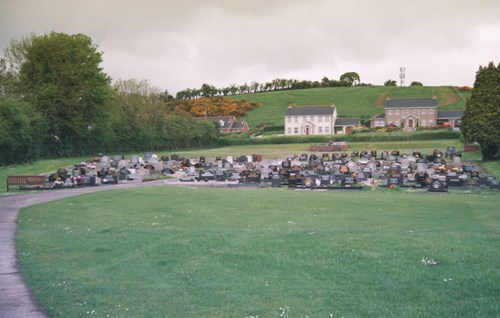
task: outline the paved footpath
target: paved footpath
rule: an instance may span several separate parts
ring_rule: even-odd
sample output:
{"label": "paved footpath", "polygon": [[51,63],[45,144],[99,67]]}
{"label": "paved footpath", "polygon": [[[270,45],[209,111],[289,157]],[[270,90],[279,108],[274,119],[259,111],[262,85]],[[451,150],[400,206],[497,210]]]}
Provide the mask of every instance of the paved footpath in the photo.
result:
{"label": "paved footpath", "polygon": [[143,187],[165,185],[165,181],[161,180],[142,183],[130,183],[114,185],[62,190],[53,190],[41,191],[34,193],[24,194],[6,195],[0,196],[0,318],[44,318],[48,316],[37,303],[33,296],[32,290],[26,284],[23,278],[16,254],[15,238],[17,227],[16,221],[20,208],[26,207],[32,205],[98,191],[129,188]]}

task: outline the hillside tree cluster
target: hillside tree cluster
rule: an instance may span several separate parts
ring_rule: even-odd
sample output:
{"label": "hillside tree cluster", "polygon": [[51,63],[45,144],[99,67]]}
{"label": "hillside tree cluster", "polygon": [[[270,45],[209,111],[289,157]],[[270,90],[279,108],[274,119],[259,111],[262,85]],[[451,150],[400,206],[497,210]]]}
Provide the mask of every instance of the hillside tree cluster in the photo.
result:
{"label": "hillside tree cluster", "polygon": [[101,68],[102,54],[88,36],[81,34],[72,35],[52,32],[41,36],[32,35],[21,40],[11,40],[0,61],[0,165],[21,163],[58,156],[69,156],[92,155],[98,153],[121,152],[141,150],[166,150],[190,147],[208,147],[216,143],[220,133],[217,125],[209,121],[198,123],[192,118],[208,111],[207,115],[241,115],[248,109],[259,105],[241,101],[234,101],[227,98],[176,101],[168,94],[148,85],[147,81],[121,80],[114,82]]}
{"label": "hillside tree cluster", "polygon": [[184,89],[176,93],[175,99],[180,100],[188,100],[203,97],[226,96],[232,95],[284,90],[297,89],[323,88],[330,87],[370,86],[367,84],[360,83],[360,78],[358,73],[354,72],[348,72],[341,75],[339,80],[330,79],[325,76],[319,81],[302,80],[292,79],[277,78],[265,83],[260,83],[253,80],[250,84],[246,83],[240,85],[232,84],[226,87],[219,88],[205,83],[199,89],[193,88]]}

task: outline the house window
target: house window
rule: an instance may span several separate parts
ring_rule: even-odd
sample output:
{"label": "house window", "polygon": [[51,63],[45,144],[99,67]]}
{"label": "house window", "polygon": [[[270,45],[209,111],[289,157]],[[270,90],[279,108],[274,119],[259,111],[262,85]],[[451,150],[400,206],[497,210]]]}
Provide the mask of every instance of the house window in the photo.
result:
{"label": "house window", "polygon": [[396,122],[395,120],[395,125],[398,126],[400,125],[400,121],[398,119]]}
{"label": "house window", "polygon": [[289,127],[287,129],[287,134],[290,135],[291,135],[292,131],[292,129],[293,128]]}
{"label": "house window", "polygon": [[310,121],[313,122],[314,120],[314,116],[310,116]]}
{"label": "house window", "polygon": [[321,122],[323,121],[323,117],[322,116],[318,116],[318,122],[322,123]]}
{"label": "house window", "polygon": [[291,117],[287,117],[287,123],[291,123],[292,122],[292,118]]}
{"label": "house window", "polygon": [[422,120],[422,126],[425,126],[423,127],[427,126],[427,121],[426,120]]}
{"label": "house window", "polygon": [[389,110],[388,113],[388,115],[393,115],[393,114],[392,110]]}
{"label": "house window", "polygon": [[321,134],[323,133],[323,128],[322,127],[318,127],[318,133]]}
{"label": "house window", "polygon": [[294,129],[294,134],[298,134],[298,129],[296,126]]}
{"label": "house window", "polygon": [[423,110],[422,110],[421,114],[424,115],[428,114],[427,113],[427,111]]}
{"label": "house window", "polygon": [[295,116],[293,117],[294,123],[298,123],[298,116]]}
{"label": "house window", "polygon": [[330,134],[330,127],[325,127],[325,134]]}
{"label": "house window", "polygon": [[307,121],[307,117],[305,116],[303,116],[302,120],[303,122]]}

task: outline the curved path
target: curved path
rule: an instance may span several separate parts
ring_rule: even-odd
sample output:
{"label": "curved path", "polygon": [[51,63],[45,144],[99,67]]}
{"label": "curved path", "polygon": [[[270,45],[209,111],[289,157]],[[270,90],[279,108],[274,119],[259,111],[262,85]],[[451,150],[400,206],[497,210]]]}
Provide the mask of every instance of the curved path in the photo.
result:
{"label": "curved path", "polygon": [[26,284],[23,278],[16,254],[16,249],[15,238],[17,227],[16,221],[20,208],[26,207],[32,205],[98,191],[142,187],[157,186],[167,184],[164,180],[141,183],[130,183],[114,185],[62,190],[47,191],[25,194],[21,194],[0,196],[0,317],[24,318],[37,317],[44,318],[48,316],[38,304],[34,298],[32,291]]}

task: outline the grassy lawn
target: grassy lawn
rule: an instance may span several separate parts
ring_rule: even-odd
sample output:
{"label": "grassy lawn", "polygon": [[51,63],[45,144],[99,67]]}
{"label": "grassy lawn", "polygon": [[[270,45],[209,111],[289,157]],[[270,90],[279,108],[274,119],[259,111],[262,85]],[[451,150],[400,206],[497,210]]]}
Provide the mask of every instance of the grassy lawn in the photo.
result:
{"label": "grassy lawn", "polygon": [[262,122],[272,122],[277,125],[283,125],[283,117],[289,102],[298,106],[313,105],[330,105],[333,101],[336,105],[338,115],[342,117],[360,117],[365,120],[383,111],[383,102],[387,96],[394,98],[417,98],[437,96],[439,109],[446,110],[452,110],[465,109],[465,99],[468,93],[458,93],[453,87],[441,86],[437,87],[423,86],[402,87],[375,86],[371,87],[354,87],[320,88],[297,90],[286,90],[231,96],[232,98],[256,101],[261,102],[262,106],[249,112],[245,118],[251,128]]}
{"label": "grassy lawn", "polygon": [[[23,271],[37,298],[52,317],[375,317],[498,317],[500,313],[499,299],[500,263],[500,196],[496,193],[431,195],[401,191],[326,192],[296,191],[285,189],[222,189],[158,187],[147,189],[105,191],[27,208],[22,211],[18,220],[17,246]],[[423,265],[422,258],[435,260],[437,265]]]}

